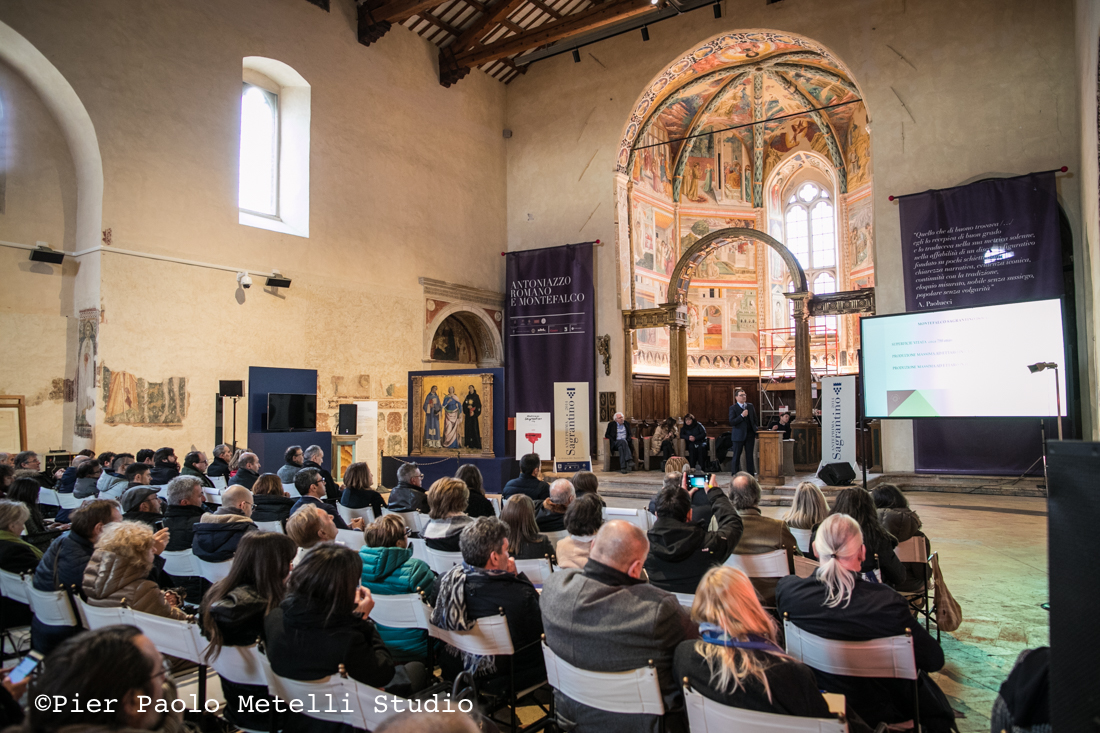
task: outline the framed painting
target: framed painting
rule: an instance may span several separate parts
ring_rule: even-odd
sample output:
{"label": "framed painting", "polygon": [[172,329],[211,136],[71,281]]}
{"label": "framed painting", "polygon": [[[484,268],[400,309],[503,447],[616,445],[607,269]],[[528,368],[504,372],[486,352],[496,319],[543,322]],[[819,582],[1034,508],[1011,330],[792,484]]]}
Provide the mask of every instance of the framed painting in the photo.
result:
{"label": "framed painting", "polygon": [[410,431],[410,455],[453,455],[458,454],[485,457],[494,457],[494,390],[496,375],[488,370],[457,370],[442,372],[411,373],[409,399]]}

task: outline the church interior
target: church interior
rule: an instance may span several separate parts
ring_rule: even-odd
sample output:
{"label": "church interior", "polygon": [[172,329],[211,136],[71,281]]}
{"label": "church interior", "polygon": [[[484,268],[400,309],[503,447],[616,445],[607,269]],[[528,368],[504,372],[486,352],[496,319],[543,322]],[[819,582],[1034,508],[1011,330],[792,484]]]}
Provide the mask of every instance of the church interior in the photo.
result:
{"label": "church interior", "polygon": [[[155,559],[145,570],[171,610],[159,614],[201,630],[232,585],[262,586],[230,553],[216,561],[230,575],[210,577],[196,556],[193,573],[164,569],[192,555],[186,534],[169,527],[172,505],[194,507],[193,526],[272,523],[253,519],[261,494],[249,482],[276,474],[289,512],[272,530],[294,539],[295,568],[320,568],[319,533],[362,558],[363,580],[332,604],[353,603],[364,626],[398,623],[362,604],[396,592],[367,583],[368,555],[381,538],[380,519],[400,513],[408,538],[396,538],[407,566],[423,566],[435,590],[425,598],[430,648],[439,610],[455,590],[445,581],[463,567],[467,584],[507,570],[531,525],[550,539],[594,543],[587,559],[601,558],[600,533],[620,532],[651,550],[636,574],[605,561],[631,585],[680,596],[652,556],[667,526],[694,527],[693,542],[729,542],[677,616],[646,636],[680,624],[700,650],[715,627],[726,655],[769,656],[708,614],[706,584],[723,579],[715,568],[738,568],[785,664],[805,661],[826,694],[833,726],[819,730],[1048,731],[1095,719],[1097,675],[1071,648],[1097,649],[1100,639],[1084,625],[1100,585],[1065,573],[1059,560],[1089,552],[1074,533],[1096,518],[1096,446],[1100,440],[1100,5],[1095,0],[6,0],[0,4],[0,656],[5,669],[31,658],[37,672],[8,676],[0,692],[0,719],[39,732],[65,723],[168,730],[174,709],[158,719],[121,712],[116,719],[34,710],[35,694],[98,690],[50,657],[77,668],[92,642],[74,634],[140,628],[146,657],[171,662],[179,699],[206,698],[227,729],[252,730],[254,721],[235,715],[241,684],[201,652],[160,644],[132,597],[110,623],[84,609],[118,607],[86,589],[110,542],[141,542]],[[1009,384],[1000,351],[964,391],[988,394],[994,412],[949,412],[947,396],[919,388],[884,392],[883,409],[871,404],[873,329],[926,306],[913,304],[919,198],[937,222],[969,221],[953,190],[999,213],[998,226],[1010,230],[1025,205],[976,193],[1029,175],[1046,186],[1046,236],[1009,264],[1056,293],[1000,299],[971,290],[932,310],[1059,299],[1063,353],[1034,358],[1028,321],[1009,322],[1025,345],[1005,348],[1040,362]],[[793,582],[835,575],[796,571],[795,554],[817,566],[841,563],[833,532],[854,531],[864,537],[856,589],[887,589],[943,659],[875,693],[921,687],[913,708],[891,718],[792,651]],[[656,669],[658,715],[640,702],[601,709],[598,695],[578,703],[567,674],[625,673],[563,652],[555,635],[585,633],[582,615],[556,616],[574,571],[548,553],[533,612],[547,653],[543,686],[508,715],[508,694],[474,685],[481,721],[505,730],[765,730],[763,719],[721,718],[739,705],[728,695],[711,711],[672,676],[672,648]],[[273,614],[304,598],[316,580],[285,570],[262,616],[260,644],[230,644],[221,630],[217,648],[265,648],[271,701],[307,694],[320,676],[358,697],[359,716],[292,714],[258,730],[468,730],[479,715],[369,716],[363,689],[415,700],[451,691],[446,637],[424,658],[382,649],[389,671],[370,683],[350,672],[368,653],[358,648],[336,667],[292,674],[276,654]],[[786,529],[807,530],[767,595],[752,566],[724,560],[749,556],[748,535],[758,517]],[[870,537],[905,543],[887,531],[893,508],[919,516],[917,561],[900,563],[920,589],[885,580]],[[467,553],[467,525],[482,528],[471,501],[448,514],[449,485],[496,502],[487,514],[508,533],[500,570]],[[53,592],[61,592],[74,632],[63,643],[41,642],[44,619],[23,587],[39,588],[54,551]],[[57,578],[63,539],[94,525],[70,588]],[[597,480],[602,522],[590,534],[565,528]],[[289,526],[303,501],[324,527],[304,545]],[[803,495],[823,496],[824,515],[795,527]],[[73,494],[84,464],[97,464],[91,495]],[[72,515],[110,498],[103,525]],[[145,480],[126,467],[147,448],[152,471]],[[31,478],[42,490],[29,503],[12,487]],[[986,248],[984,266],[997,268],[1014,255]],[[1044,406],[1031,413],[1010,405],[1043,393]],[[203,498],[180,500],[191,485],[169,485],[188,474]],[[755,485],[755,501],[742,500],[739,476]],[[993,351],[979,330],[965,349]],[[851,502],[874,502],[865,523]],[[4,562],[34,548],[27,566]]]}

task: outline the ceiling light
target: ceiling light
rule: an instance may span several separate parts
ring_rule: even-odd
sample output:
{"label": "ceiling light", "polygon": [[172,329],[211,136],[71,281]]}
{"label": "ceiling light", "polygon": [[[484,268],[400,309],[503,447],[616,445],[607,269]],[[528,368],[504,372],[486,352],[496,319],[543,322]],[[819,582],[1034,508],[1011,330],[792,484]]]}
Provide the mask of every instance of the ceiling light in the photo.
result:
{"label": "ceiling light", "polygon": [[574,49],[572,52],[572,56],[575,63],[579,63],[581,59],[578,49]]}
{"label": "ceiling light", "polygon": [[643,42],[651,40],[648,31],[648,26],[643,26],[641,30],[641,34]]}

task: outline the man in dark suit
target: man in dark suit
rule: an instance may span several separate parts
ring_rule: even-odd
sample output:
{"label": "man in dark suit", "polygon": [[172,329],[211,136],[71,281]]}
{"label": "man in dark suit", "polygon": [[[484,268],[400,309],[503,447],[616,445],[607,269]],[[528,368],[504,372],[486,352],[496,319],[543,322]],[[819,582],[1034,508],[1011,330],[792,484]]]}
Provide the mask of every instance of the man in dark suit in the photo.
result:
{"label": "man in dark suit", "polygon": [[754,459],[755,437],[759,426],[755,408],[752,404],[747,402],[747,396],[744,390],[738,389],[736,393],[736,403],[729,408],[729,422],[731,426],[732,450],[732,461],[731,472],[736,473],[740,468],[740,457],[743,449],[745,452],[745,469],[748,474],[756,475]]}
{"label": "man in dark suit", "polygon": [[605,438],[610,442],[610,451],[619,455],[621,473],[630,473],[633,467],[633,456],[631,438],[631,427],[622,413],[616,413],[613,420],[609,422],[605,431]]}

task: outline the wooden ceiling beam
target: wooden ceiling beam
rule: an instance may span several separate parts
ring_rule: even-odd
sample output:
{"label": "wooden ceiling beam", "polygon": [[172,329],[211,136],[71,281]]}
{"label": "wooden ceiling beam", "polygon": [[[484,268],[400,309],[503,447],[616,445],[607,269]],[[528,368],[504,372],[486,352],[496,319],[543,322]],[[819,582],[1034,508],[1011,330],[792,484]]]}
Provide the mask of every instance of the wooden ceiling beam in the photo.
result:
{"label": "wooden ceiling beam", "polygon": [[460,53],[479,43],[482,38],[502,22],[525,2],[525,0],[498,0],[497,4],[487,7],[487,13],[476,21],[459,35],[455,42],[448,47],[454,54]]}
{"label": "wooden ceiling beam", "polygon": [[536,7],[549,15],[556,20],[559,20],[563,17],[562,14],[552,8],[540,0],[529,0],[530,3]]}
{"label": "wooden ceiling beam", "polygon": [[442,3],[444,0],[369,0],[357,6],[357,31],[359,43],[368,45],[382,38],[394,23],[400,23],[412,16],[430,9]]}

